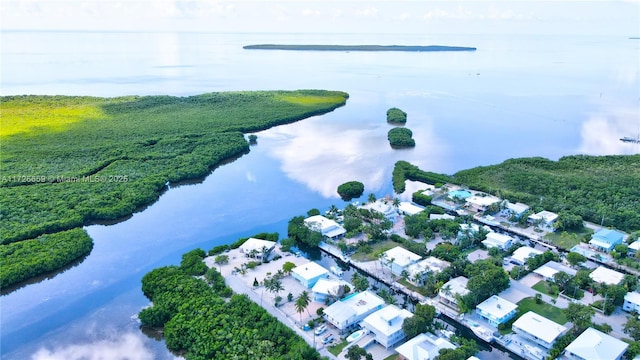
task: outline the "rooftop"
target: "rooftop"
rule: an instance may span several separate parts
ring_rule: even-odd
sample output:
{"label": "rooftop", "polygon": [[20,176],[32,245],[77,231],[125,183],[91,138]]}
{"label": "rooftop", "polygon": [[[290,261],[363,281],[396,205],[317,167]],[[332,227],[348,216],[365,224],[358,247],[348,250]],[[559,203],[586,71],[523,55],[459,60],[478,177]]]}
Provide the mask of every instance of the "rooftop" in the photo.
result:
{"label": "rooftop", "polygon": [[609,229],[601,229],[592,235],[592,239],[604,242],[610,244],[616,243],[620,243],[624,237],[624,234],[615,230]]}
{"label": "rooftop", "polygon": [[393,259],[393,263],[401,267],[409,265],[421,259],[421,256],[416,254],[401,247],[398,246],[384,252],[385,258],[390,261]]}
{"label": "rooftop", "polygon": [[265,248],[268,250],[273,248],[276,243],[272,241],[263,240],[263,239],[250,238],[244,242],[240,247],[243,252],[247,253],[251,251],[251,250],[255,250],[262,253],[262,249]]}
{"label": "rooftop", "polygon": [[576,270],[557,262],[553,261],[550,261],[545,264],[539,267],[538,269],[534,270],[534,273],[538,274],[544,277],[549,278],[553,277],[557,272],[563,272],[569,275],[574,276],[578,273]]}
{"label": "rooftop", "polygon": [[328,270],[314,262],[311,262],[304,264],[297,267],[292,270],[292,273],[296,274],[304,279],[311,279],[328,274],[329,272]]}
{"label": "rooftop", "polygon": [[321,215],[314,215],[304,220],[305,225],[312,230],[321,232],[323,235],[331,237],[337,236],[346,233],[346,230],[336,222]]}
{"label": "rooftop", "polygon": [[345,321],[353,316],[361,315],[384,304],[384,300],[372,292],[364,291],[365,292],[356,293],[336,302],[329,306],[324,310],[324,314],[341,322]]}
{"label": "rooftop", "polygon": [[452,220],[456,217],[448,214],[430,214],[429,216],[429,220],[438,220],[442,219],[447,220]]}
{"label": "rooftop", "polygon": [[429,271],[436,273],[440,272],[449,267],[450,263],[446,261],[430,256],[416,263],[409,265],[406,270],[412,275],[420,272]]}
{"label": "rooftop", "polygon": [[552,343],[559,336],[565,332],[567,328],[532,311],[529,311],[518,318],[512,325],[548,343]]}
{"label": "rooftop", "polygon": [[414,215],[424,210],[424,208],[415,205],[409,202],[401,202],[399,206],[399,210],[405,213],[410,215]]}
{"label": "rooftop", "polygon": [[495,295],[493,295],[486,300],[481,303],[477,305],[476,309],[479,310],[496,318],[502,318],[514,310],[517,309],[517,305],[507,300]]}
{"label": "rooftop", "polygon": [[628,248],[632,250],[636,251],[640,250],[640,240],[638,240],[628,245]]}
{"label": "rooftop", "polygon": [[525,204],[521,203],[515,203],[507,202],[507,208],[511,211],[517,214],[521,214],[523,213],[529,209],[529,206]]}
{"label": "rooftop", "polygon": [[336,280],[326,279],[320,278],[313,287],[312,291],[316,293],[338,296],[340,291],[340,286],[346,283],[342,281]]}
{"label": "rooftop", "polygon": [[395,213],[396,209],[391,203],[386,202],[382,199],[378,199],[378,200],[372,203],[368,203],[361,206],[361,208],[366,209],[373,210],[386,215]]}
{"label": "rooftop", "polygon": [[545,223],[550,223],[556,220],[558,216],[557,214],[549,211],[544,210],[540,212],[532,215],[530,215],[528,219],[533,220],[537,220],[542,219]]}
{"label": "rooftop", "polygon": [[518,261],[523,264],[527,262],[525,261],[530,257],[536,256],[537,255],[542,254],[542,251],[527,246],[523,246],[515,250],[511,257],[513,259]]}
{"label": "rooftop", "polygon": [[596,282],[611,285],[617,285],[621,283],[624,278],[624,274],[607,268],[602,266],[600,266],[588,275],[589,277]]}
{"label": "rooftop", "polygon": [[588,328],[571,343],[567,346],[566,351],[585,359],[594,360],[617,359],[626,351],[628,344],[602,332],[592,328]]}
{"label": "rooftop", "polygon": [[466,295],[470,292],[467,288],[468,278],[460,276],[450,280],[446,283],[440,288],[440,292],[444,292],[443,288],[444,290],[449,285],[449,292],[453,295],[458,294],[462,296]]}
{"label": "rooftop", "polygon": [[411,360],[433,360],[439,353],[440,349],[448,348],[453,350],[457,347],[446,339],[434,335],[430,333],[424,333],[416,336],[395,349],[404,359]]}
{"label": "rooftop", "polygon": [[488,247],[502,247],[510,241],[513,241],[513,238],[507,235],[493,232],[487,233],[486,240],[483,241],[483,244]]}
{"label": "rooftop", "polygon": [[476,205],[481,206],[488,206],[501,201],[500,199],[492,196],[474,196],[466,198],[466,202]]}
{"label": "rooftop", "polygon": [[405,319],[413,316],[413,314],[407,310],[401,309],[395,305],[387,305],[387,306],[371,314],[364,319],[364,322],[385,335],[390,335],[402,329],[402,325]]}
{"label": "rooftop", "polygon": [[635,304],[640,304],[640,293],[636,292],[629,292],[625,295],[624,300],[626,301]]}

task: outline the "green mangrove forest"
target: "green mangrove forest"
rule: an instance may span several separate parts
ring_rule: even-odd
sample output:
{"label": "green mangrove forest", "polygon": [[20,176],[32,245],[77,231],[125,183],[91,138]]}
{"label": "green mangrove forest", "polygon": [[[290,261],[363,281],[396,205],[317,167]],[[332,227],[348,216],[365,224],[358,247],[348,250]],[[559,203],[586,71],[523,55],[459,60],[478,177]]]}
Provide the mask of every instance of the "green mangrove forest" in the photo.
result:
{"label": "green mangrove forest", "polygon": [[337,186],[337,192],[340,196],[343,201],[349,201],[355,198],[359,198],[363,194],[364,190],[364,184],[358,181],[350,181]]}
{"label": "green mangrove forest", "polygon": [[557,162],[539,157],[510,159],[496,165],[478,167],[460,171],[451,176],[424,171],[405,161],[396,162],[393,172],[393,182],[394,190],[399,193],[404,191],[404,180],[420,181],[431,184],[453,183],[489,193],[512,202],[521,202],[529,205],[535,209],[545,209],[557,213],[568,212],[581,216],[584,220],[626,231],[640,230],[640,155],[623,155],[601,156],[574,155],[562,157]]}
{"label": "green mangrove forest", "polygon": [[[57,267],[65,266],[60,260],[51,261],[41,254],[39,247],[24,246],[18,251],[8,247],[11,243],[22,242],[80,227],[94,222],[119,219],[156,200],[168,183],[203,177],[224,161],[248,152],[249,146],[244,134],[329,112],[345,104],[348,96],[345,92],[316,90],[211,93],[186,97],[158,96],[133,96],[109,98],[66,96],[0,96],[2,157],[0,164],[0,235],[3,274],[7,264],[23,264],[50,263],[35,268],[50,271],[54,262]],[[91,249],[79,244],[76,236],[61,236],[67,247],[84,249],[73,253],[80,257]],[[2,286],[9,286],[25,276],[3,275]],[[73,261],[72,256],[65,254],[66,259]],[[30,271],[30,276],[39,275]]]}
{"label": "green mangrove forest", "polygon": [[414,45],[306,45],[284,44],[256,44],[243,46],[243,49],[252,50],[277,50],[300,51],[366,51],[370,52],[391,51],[416,52],[458,51],[476,51],[475,47],[446,46],[438,45],[430,45],[426,46]]}
{"label": "green mangrove forest", "polygon": [[393,124],[397,124],[401,125],[406,123],[407,121],[407,113],[400,109],[395,107],[388,109],[386,113],[387,118],[387,122]]}
{"label": "green mangrove forest", "polygon": [[415,141],[412,137],[413,134],[411,130],[407,128],[403,128],[397,127],[399,128],[394,128],[388,131],[388,140],[392,148],[400,148],[415,147]]}

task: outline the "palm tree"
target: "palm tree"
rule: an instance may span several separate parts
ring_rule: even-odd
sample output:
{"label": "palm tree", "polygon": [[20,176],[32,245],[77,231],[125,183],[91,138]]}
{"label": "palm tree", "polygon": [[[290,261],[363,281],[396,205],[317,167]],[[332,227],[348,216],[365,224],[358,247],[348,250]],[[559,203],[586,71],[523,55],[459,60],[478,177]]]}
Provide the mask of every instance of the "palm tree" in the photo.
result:
{"label": "palm tree", "polygon": [[398,208],[400,204],[400,201],[397,197],[393,199],[392,205],[396,208]]}
{"label": "palm tree", "polygon": [[[300,315],[300,322],[302,325],[302,319],[301,315],[305,310],[307,307],[310,301],[306,301],[305,298],[308,300],[308,293],[304,290],[298,297],[295,302],[294,306],[296,310]],[[303,294],[307,294],[305,295],[303,297]]]}
{"label": "palm tree", "polygon": [[305,290],[299,296],[299,297],[304,304],[305,306],[305,310],[306,308],[309,315],[310,317],[310,314],[308,310],[308,305],[309,305],[311,301],[309,293]]}
{"label": "palm tree", "polygon": [[374,193],[370,193],[368,196],[368,202],[371,203],[375,202],[377,199]]}

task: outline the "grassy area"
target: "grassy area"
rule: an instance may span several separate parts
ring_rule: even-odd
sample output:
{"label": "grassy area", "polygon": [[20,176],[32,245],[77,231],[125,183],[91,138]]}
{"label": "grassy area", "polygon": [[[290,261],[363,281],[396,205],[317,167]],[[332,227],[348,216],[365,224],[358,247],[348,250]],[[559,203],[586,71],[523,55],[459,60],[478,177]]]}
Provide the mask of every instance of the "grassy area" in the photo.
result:
{"label": "grassy area", "polygon": [[586,228],[586,227],[579,231],[573,231],[569,232],[565,231],[557,233],[549,233],[544,236],[544,239],[561,248],[568,250],[574,246],[580,243],[583,238],[588,235],[593,233],[593,230]]}
{"label": "grassy area", "polygon": [[394,242],[390,240],[379,242],[370,245],[364,246],[360,246],[357,250],[351,257],[354,261],[370,261],[379,260],[377,255],[399,245],[399,244]]}
{"label": "grassy area", "polygon": [[[153,96],[133,96],[113,98],[57,96],[14,96],[0,97],[2,158],[0,165],[0,244],[8,244],[80,227],[96,221],[113,220],[132,214],[135,210],[156,200],[167,183],[203,177],[221,162],[250,151],[243,133],[257,131],[331,111],[345,104],[348,94],[341,92],[315,90],[212,93],[187,97]],[[22,250],[21,256],[28,263],[42,269],[34,252],[34,259],[27,260],[28,254]]]}
{"label": "grassy area", "polygon": [[518,309],[515,317],[505,324],[505,326],[499,329],[500,334],[504,335],[512,332],[512,325],[519,317],[528,312],[532,311],[542,316],[559,324],[563,325],[568,321],[562,309],[556,307],[547,303],[543,302],[541,304],[537,304],[534,298],[530,297],[524,299],[517,303]]}
{"label": "grassy area", "polygon": [[393,354],[391,355],[390,355],[383,360],[394,360],[398,359],[399,354]]}
{"label": "grassy area", "polygon": [[550,284],[550,283],[544,280],[541,280],[533,286],[531,287],[535,290],[542,293],[557,299],[558,293],[558,286],[554,284]]}
{"label": "grassy area", "polygon": [[328,348],[328,351],[335,356],[339,356],[338,355],[348,344],[349,343],[345,340],[347,339],[343,339],[341,343],[335,345]]}

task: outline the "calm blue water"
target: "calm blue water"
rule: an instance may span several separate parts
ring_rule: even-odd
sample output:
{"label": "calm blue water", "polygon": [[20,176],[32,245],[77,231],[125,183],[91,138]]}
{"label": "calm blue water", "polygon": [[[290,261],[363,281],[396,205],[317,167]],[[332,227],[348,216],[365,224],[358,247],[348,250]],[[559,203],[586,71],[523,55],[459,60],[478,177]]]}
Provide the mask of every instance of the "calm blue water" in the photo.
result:
{"label": "calm blue water", "polygon": [[[136,359],[172,359],[162,343],[142,335],[132,316],[148,303],[140,291],[140,277],[155,267],[178,263],[181,254],[197,246],[206,249],[261,231],[278,231],[284,235],[288,219],[313,207],[324,209],[333,204],[344,205],[334,192],[339,183],[357,179],[379,197],[391,193],[391,169],[400,158],[430,170],[448,173],[475,166],[497,163],[511,157],[540,156],[555,159],[568,154],[627,154],[640,152],[640,147],[620,142],[619,137],[640,134],[640,41],[619,37],[488,36],[352,35],[158,33],[2,32],[1,94],[52,94],[114,96],[134,94],[192,95],[210,91],[315,88],[342,90],[351,94],[346,106],[326,115],[262,132],[250,153],[216,170],[200,183],[173,188],[147,209],[116,225],[87,227],[96,245],[85,261],[59,275],[1,297],[1,351],[3,359],[37,359],[87,357],[93,354],[127,354]],[[257,43],[292,43],[457,45],[478,47],[478,51],[461,53],[357,53],[257,51],[242,50],[242,45]],[[385,112],[394,105],[408,112],[408,126],[413,132],[418,146],[411,150],[393,151],[387,146]]]}

